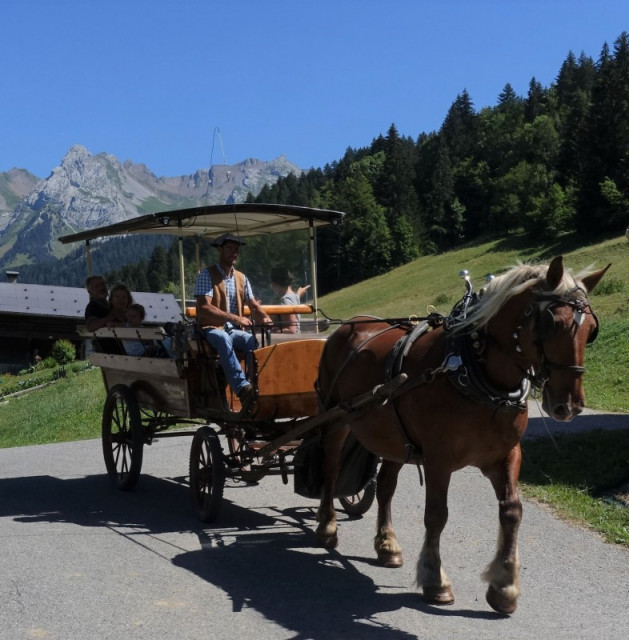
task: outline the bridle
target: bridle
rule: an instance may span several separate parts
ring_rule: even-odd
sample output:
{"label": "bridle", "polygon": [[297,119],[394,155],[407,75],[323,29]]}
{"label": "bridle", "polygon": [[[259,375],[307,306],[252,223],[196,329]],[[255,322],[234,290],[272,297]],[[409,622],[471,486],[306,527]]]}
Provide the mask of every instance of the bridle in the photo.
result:
{"label": "bridle", "polygon": [[[544,347],[545,343],[554,338],[557,331],[557,324],[554,313],[555,309],[562,306],[569,306],[573,312],[573,326],[580,327],[588,313],[595,319],[595,327],[587,340],[588,344],[594,342],[598,334],[599,328],[599,322],[597,316],[592,310],[589,302],[586,298],[580,299],[565,298],[558,296],[538,295],[533,303],[527,307],[524,313],[526,319],[533,317],[533,330],[537,336],[535,341],[541,360],[541,366],[538,373],[534,373],[531,379],[535,386],[542,386],[549,379],[551,370],[566,370],[574,372],[577,376],[585,373],[585,367],[580,365],[571,365],[553,362],[547,356]],[[519,326],[513,334],[517,341]],[[516,343],[516,351],[521,351],[521,347]]]}

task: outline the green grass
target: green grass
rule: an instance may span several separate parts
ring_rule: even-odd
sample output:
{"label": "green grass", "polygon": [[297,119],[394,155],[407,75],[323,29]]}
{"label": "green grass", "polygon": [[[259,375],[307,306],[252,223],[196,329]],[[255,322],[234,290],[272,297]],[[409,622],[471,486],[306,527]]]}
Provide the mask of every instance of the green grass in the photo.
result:
{"label": "green grass", "polygon": [[105,394],[101,372],[95,368],[76,374],[71,374],[41,389],[27,393],[18,397],[10,397],[0,405],[0,448],[70,441],[100,437],[101,420]]}
{"label": "green grass", "polygon": [[[613,315],[610,319],[601,321],[601,328],[597,340],[587,347],[585,363],[586,367],[585,382],[586,402],[589,407],[610,412],[629,412],[629,318],[622,318]],[[597,302],[599,298],[593,297],[593,305]]]}

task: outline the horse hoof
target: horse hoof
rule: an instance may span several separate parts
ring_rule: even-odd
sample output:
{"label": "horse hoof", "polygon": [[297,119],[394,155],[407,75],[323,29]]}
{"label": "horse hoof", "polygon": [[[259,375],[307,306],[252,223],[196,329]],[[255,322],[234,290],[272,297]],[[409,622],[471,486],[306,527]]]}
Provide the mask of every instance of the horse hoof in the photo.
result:
{"label": "horse hoof", "polygon": [[423,587],[423,596],[425,601],[430,604],[441,605],[450,605],[454,603],[454,595],[449,587],[444,588],[440,587]]}
{"label": "horse hoof", "polygon": [[386,568],[398,568],[403,566],[403,558],[401,553],[378,553],[378,563],[382,566]]}
{"label": "horse hoof", "polygon": [[329,536],[317,536],[317,540],[322,547],[326,549],[335,549],[338,545],[338,536],[336,534]]}
{"label": "horse hoof", "polygon": [[509,615],[515,612],[517,605],[517,601],[512,599],[508,599],[505,595],[491,586],[487,589],[486,598],[489,605],[497,612],[505,615]]}

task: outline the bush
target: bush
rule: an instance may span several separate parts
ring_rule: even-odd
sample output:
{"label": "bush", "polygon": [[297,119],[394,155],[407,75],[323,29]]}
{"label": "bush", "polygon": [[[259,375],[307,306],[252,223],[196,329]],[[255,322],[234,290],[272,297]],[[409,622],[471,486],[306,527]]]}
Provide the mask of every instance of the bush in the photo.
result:
{"label": "bush", "polygon": [[35,367],[36,371],[53,368],[57,366],[57,361],[52,357],[48,357],[38,363]]}
{"label": "bush", "polygon": [[59,365],[64,365],[73,362],[76,358],[76,353],[74,345],[68,340],[61,339],[54,342],[51,352],[51,355]]}

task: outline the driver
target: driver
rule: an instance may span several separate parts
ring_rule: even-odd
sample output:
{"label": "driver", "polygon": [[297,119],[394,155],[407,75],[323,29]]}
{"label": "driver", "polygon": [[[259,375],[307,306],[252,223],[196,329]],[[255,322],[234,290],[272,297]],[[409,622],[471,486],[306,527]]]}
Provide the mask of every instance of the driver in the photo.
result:
{"label": "driver", "polygon": [[222,235],[211,243],[218,251],[218,263],[201,270],[195,282],[194,295],[196,299],[196,320],[199,331],[219,355],[220,362],[232,390],[240,400],[243,414],[247,414],[255,399],[253,387],[247,379],[234,350],[238,349],[245,352],[246,370],[251,371],[252,352],[257,346],[257,341],[253,332],[242,330],[252,326],[252,320],[244,315],[243,307],[246,303],[251,311],[251,316],[256,324],[272,324],[272,320],[255,299],[250,283],[245,275],[234,268],[241,246],[246,244],[238,237],[228,233]]}

